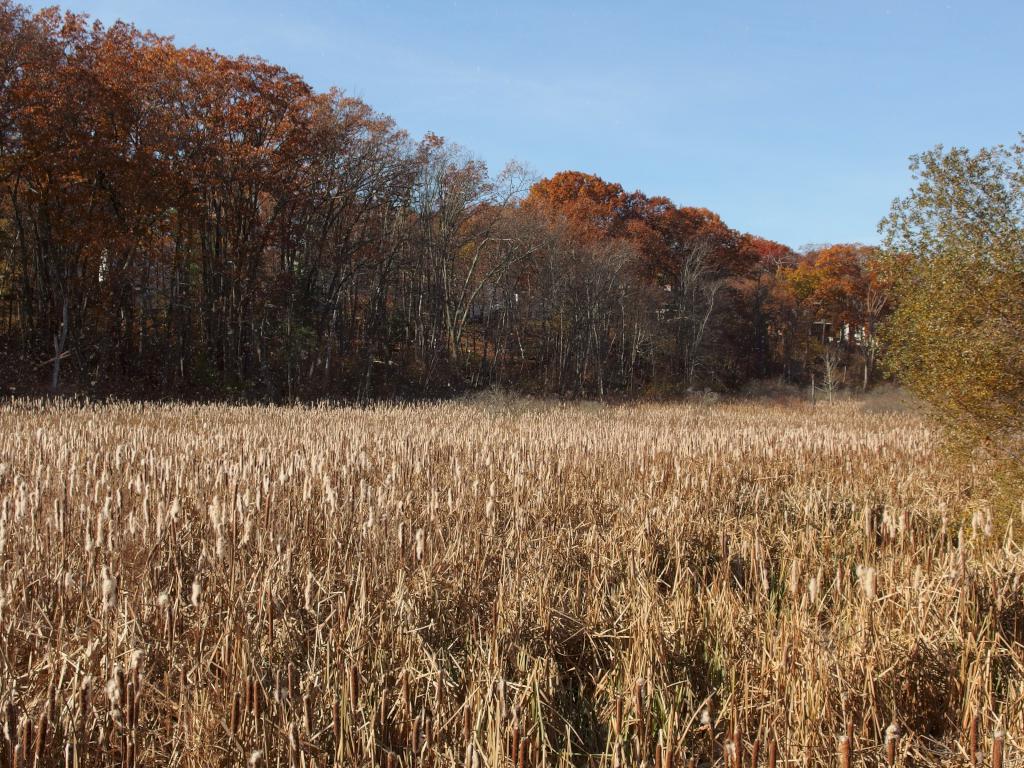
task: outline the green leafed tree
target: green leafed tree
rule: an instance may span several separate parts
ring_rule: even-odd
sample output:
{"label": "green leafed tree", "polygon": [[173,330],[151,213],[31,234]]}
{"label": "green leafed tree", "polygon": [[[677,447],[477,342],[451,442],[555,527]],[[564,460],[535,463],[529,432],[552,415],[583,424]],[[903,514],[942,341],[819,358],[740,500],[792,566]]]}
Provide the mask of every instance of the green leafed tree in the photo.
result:
{"label": "green leafed tree", "polygon": [[911,159],[916,186],[907,196],[896,200],[881,226],[897,303],[887,328],[888,362],[895,373],[970,445],[1001,461],[1020,478],[1024,455],[1024,143],[972,151],[961,148],[947,150],[940,146]]}

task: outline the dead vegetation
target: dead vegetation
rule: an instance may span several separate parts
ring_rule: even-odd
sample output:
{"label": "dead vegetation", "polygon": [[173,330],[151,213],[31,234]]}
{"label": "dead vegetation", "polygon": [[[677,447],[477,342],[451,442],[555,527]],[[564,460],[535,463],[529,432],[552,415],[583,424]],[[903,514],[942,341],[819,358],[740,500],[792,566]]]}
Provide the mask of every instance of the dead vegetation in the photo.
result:
{"label": "dead vegetation", "polygon": [[486,398],[455,404],[357,409],[46,404],[9,400],[0,414],[0,765],[534,766],[839,765],[1013,765],[1024,712],[1021,705],[1024,561],[1010,534],[994,530],[984,506],[969,498],[969,481],[946,465],[928,425],[911,412],[766,402],[606,407]]}

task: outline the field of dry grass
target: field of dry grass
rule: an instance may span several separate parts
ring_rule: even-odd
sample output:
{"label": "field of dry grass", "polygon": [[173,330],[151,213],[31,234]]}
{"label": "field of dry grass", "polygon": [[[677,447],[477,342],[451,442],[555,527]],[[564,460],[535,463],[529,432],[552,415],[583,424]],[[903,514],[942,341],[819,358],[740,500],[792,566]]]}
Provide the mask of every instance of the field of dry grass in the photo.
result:
{"label": "field of dry grass", "polygon": [[936,434],[919,417],[860,406],[752,403],[609,406],[483,399],[452,404],[364,409],[2,404],[0,414],[0,766],[107,765],[657,766],[718,765],[968,765],[971,753],[1013,766],[1023,725],[1024,557],[1001,528],[994,529],[967,476],[943,459]]}

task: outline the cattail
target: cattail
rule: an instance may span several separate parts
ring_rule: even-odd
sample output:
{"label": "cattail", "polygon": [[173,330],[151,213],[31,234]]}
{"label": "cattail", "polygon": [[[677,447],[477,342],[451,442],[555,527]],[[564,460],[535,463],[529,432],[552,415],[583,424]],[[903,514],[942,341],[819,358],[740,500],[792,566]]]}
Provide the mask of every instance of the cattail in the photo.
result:
{"label": "cattail", "polygon": [[972,767],[980,764],[982,757],[979,748],[979,717],[975,712],[971,719],[969,737],[969,761]]}
{"label": "cattail", "polygon": [[391,731],[390,714],[386,699],[382,697],[379,702],[377,717],[379,730],[381,735],[384,740],[389,740]]}
{"label": "cattail", "polygon": [[44,710],[39,717],[35,733],[34,747],[33,750],[35,765],[42,764],[48,728],[48,723],[47,714]]}
{"label": "cattail", "polygon": [[844,734],[839,741],[839,746],[838,750],[839,754],[839,764],[840,768],[850,768],[851,746],[849,736]]}
{"label": "cattail", "polygon": [[341,723],[342,719],[340,702],[338,698],[334,698],[332,702],[331,722],[334,741],[336,748],[340,746],[341,738]]}
{"label": "cattail", "polygon": [[418,528],[415,535],[415,549],[417,561],[422,561],[425,551],[425,533],[423,528]]}
{"label": "cattail", "polygon": [[402,699],[407,718],[411,718],[412,704],[412,698],[409,679],[409,670],[403,670],[401,677],[401,683]]}
{"label": "cattail", "polygon": [[701,721],[702,727],[707,729],[709,741],[709,758],[714,761],[715,754],[716,742],[715,732],[711,715],[710,709],[707,705],[701,712]]}
{"label": "cattail", "polygon": [[127,707],[126,714],[126,726],[130,729],[135,729],[137,722],[137,710],[139,695],[134,683],[129,682],[126,687],[126,703]]}
{"label": "cattail", "polygon": [[885,738],[886,756],[887,765],[891,767],[895,765],[899,735],[899,729],[896,723],[891,723],[886,730]]}
{"label": "cattail", "polygon": [[294,662],[289,662],[287,668],[287,675],[286,679],[287,683],[287,692],[289,697],[295,696],[298,691],[298,674]]}
{"label": "cattail", "polygon": [[169,636],[173,622],[173,616],[170,598],[168,592],[161,592],[158,596],[157,601],[157,605],[163,613],[164,629],[164,634]]}
{"label": "cattail", "polygon": [[84,731],[85,724],[85,720],[88,714],[90,701],[89,691],[92,682],[92,678],[87,676],[83,680],[79,692],[79,708],[80,728]]}
{"label": "cattail", "polygon": [[778,746],[776,741],[773,738],[769,743],[768,747],[767,768],[776,768],[778,753]]}
{"label": "cattail", "polygon": [[241,716],[242,702],[242,698],[240,693],[236,691],[233,696],[230,714],[230,721],[229,726],[231,734],[237,734]]}
{"label": "cattail", "polygon": [[820,581],[818,575],[814,576],[811,576],[808,581],[807,590],[808,601],[811,606],[817,605],[818,599]]}
{"label": "cattail", "polygon": [[312,572],[307,571],[304,592],[304,608],[309,613],[313,613],[313,605],[314,585]]}
{"label": "cattail", "polygon": [[360,689],[360,683],[358,669],[353,665],[349,670],[349,694],[351,703],[354,705],[358,704]]}
{"label": "cattail", "polygon": [[865,597],[868,602],[873,601],[876,596],[876,573],[874,568],[870,566],[862,566],[858,565],[856,571],[859,580]]}
{"label": "cattail", "polygon": [[6,718],[4,726],[4,736],[9,745],[13,745],[16,739],[18,718],[17,710],[13,702],[8,702],[6,706]]}
{"label": "cattail", "polygon": [[116,609],[117,603],[117,586],[116,579],[112,577],[107,566],[103,565],[101,572],[102,594],[104,610],[110,612]]}
{"label": "cattail", "polygon": [[32,764],[30,750],[34,742],[33,733],[33,723],[31,719],[27,717],[23,721],[21,731],[21,735],[19,741],[19,751],[21,764],[27,768]]}
{"label": "cattail", "polygon": [[120,666],[116,666],[114,673],[110,679],[106,683],[105,690],[109,701],[112,708],[116,709],[122,704],[124,697],[124,672]]}
{"label": "cattail", "polygon": [[[273,683],[271,690],[271,695],[272,701],[276,704],[282,704],[287,697],[280,670],[274,670]],[[281,709],[282,717],[285,710]]]}
{"label": "cattail", "polygon": [[997,728],[994,735],[992,750],[992,760],[991,762],[992,768],[1003,768],[1004,746],[1005,733],[1001,728]]}
{"label": "cattail", "polygon": [[251,685],[251,707],[254,720],[258,722],[262,718],[263,691],[262,687],[256,679],[253,679]]}
{"label": "cattail", "polygon": [[296,724],[292,723],[289,727],[288,732],[288,739],[289,761],[291,766],[297,766],[299,761],[300,742]]}
{"label": "cattail", "polygon": [[408,738],[412,756],[418,756],[420,752],[421,724],[421,720],[418,716],[416,719],[409,721],[405,724],[405,729],[408,734]]}

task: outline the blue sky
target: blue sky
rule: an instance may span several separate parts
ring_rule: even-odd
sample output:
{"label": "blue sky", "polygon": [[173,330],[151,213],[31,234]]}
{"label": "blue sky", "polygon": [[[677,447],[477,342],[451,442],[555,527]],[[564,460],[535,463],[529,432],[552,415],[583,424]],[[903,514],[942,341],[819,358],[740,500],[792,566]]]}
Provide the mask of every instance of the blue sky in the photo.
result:
{"label": "blue sky", "polygon": [[937,144],[977,146],[1013,142],[1024,127],[1024,105],[1019,84],[1024,68],[1024,3],[1008,1],[742,0],[583,2],[563,0],[388,2],[369,0],[248,0],[73,0],[64,6],[110,22],[120,17],[187,44],[258,55],[301,74],[318,90],[337,85],[393,117],[416,137],[429,129],[462,144],[496,171],[513,158],[544,176],[565,168],[589,171],[633,189],[716,210],[730,226],[790,244],[878,240],[876,226],[892,199],[910,187],[907,156]]}

